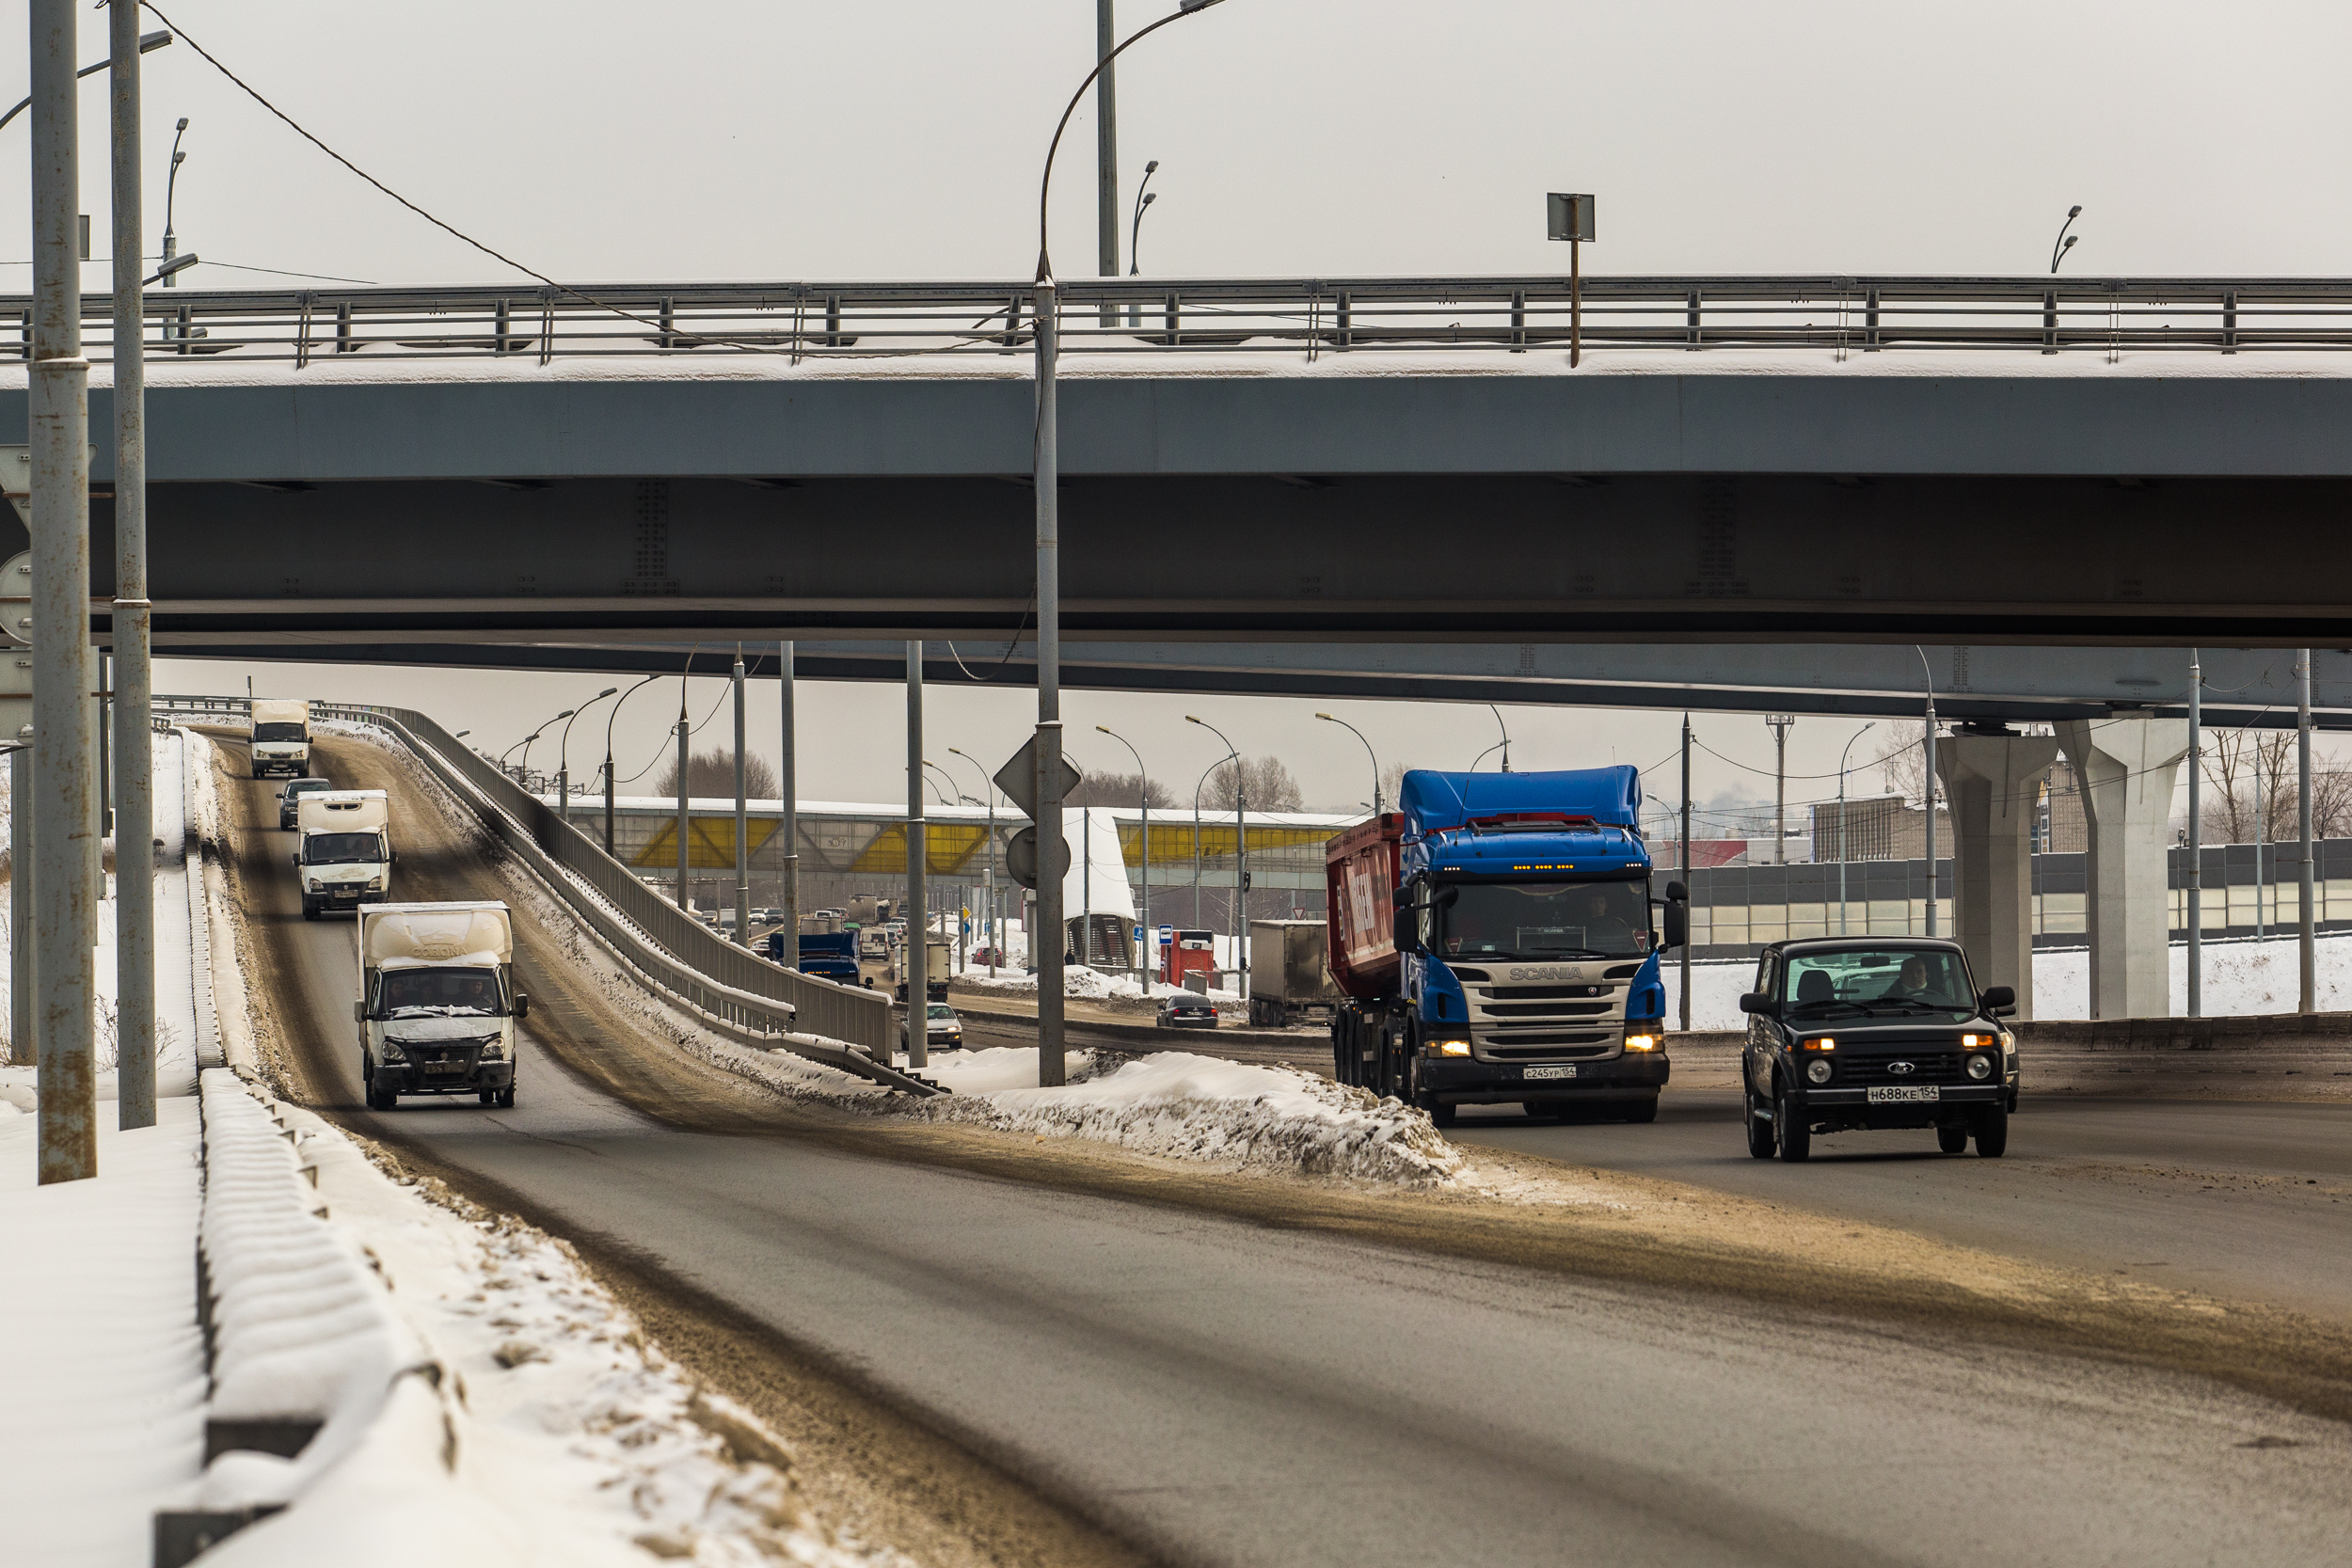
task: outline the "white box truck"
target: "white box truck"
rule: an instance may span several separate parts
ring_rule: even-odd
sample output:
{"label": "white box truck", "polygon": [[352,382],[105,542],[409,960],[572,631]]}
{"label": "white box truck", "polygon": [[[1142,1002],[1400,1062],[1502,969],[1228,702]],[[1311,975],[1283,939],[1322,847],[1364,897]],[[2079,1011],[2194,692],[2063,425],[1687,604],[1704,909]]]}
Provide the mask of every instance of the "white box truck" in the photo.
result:
{"label": "white box truck", "polygon": [[330,791],[304,794],[297,801],[299,846],[293,857],[306,919],[316,920],[323,912],[358,909],[361,904],[383,901],[389,896],[393,850],[389,838],[389,798],[383,790]]}
{"label": "white box truck", "polygon": [[474,1094],[483,1105],[514,1106],[519,1022],[528,1016],[528,996],[514,990],[512,912],[501,901],[370,905],[358,912],[357,936],[361,989],[354,1009],[362,1054],[362,1081],[370,1109],[390,1111],[403,1094]]}
{"label": "white box truck", "polygon": [[309,707],[306,700],[257,700],[252,701],[249,745],[252,777],[257,779],[276,775],[297,777],[308,775],[310,766]]}

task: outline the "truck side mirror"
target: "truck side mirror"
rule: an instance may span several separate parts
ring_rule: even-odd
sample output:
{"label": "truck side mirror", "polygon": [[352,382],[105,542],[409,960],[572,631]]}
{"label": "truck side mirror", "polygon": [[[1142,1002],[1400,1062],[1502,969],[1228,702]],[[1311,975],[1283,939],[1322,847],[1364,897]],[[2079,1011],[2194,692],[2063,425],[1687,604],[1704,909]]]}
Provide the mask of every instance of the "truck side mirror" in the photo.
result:
{"label": "truck side mirror", "polygon": [[290,862],[294,867],[298,869],[301,863],[300,856],[298,850],[290,856]]}
{"label": "truck side mirror", "polygon": [[353,1015],[356,1022],[365,1023],[366,1020],[365,1002],[361,999],[355,999],[353,1006]]}
{"label": "truck side mirror", "polygon": [[1690,895],[1687,885],[1679,881],[1668,881],[1665,890],[1665,897],[1670,902],[1688,902]]}
{"label": "truck side mirror", "polygon": [[1677,899],[1670,899],[1664,910],[1664,927],[1662,945],[1668,949],[1678,949],[1687,944],[1689,938],[1689,912],[1687,904]]}
{"label": "truck side mirror", "polygon": [[1997,986],[1986,990],[1981,995],[1980,1006],[1987,1014],[2012,1012],[2015,1006],[2015,993],[2013,988],[2006,986]]}
{"label": "truck side mirror", "polygon": [[515,996],[514,1016],[518,1021],[528,1018],[530,998],[527,993],[516,992]]}
{"label": "truck side mirror", "polygon": [[1392,943],[1398,954],[1408,954],[1421,952],[1418,929],[1418,911],[1410,907],[1396,910],[1393,919]]}
{"label": "truck side mirror", "polygon": [[1739,1000],[1739,1008],[1743,1013],[1775,1017],[1776,1009],[1769,997],[1761,993],[1750,992],[1741,995]]}

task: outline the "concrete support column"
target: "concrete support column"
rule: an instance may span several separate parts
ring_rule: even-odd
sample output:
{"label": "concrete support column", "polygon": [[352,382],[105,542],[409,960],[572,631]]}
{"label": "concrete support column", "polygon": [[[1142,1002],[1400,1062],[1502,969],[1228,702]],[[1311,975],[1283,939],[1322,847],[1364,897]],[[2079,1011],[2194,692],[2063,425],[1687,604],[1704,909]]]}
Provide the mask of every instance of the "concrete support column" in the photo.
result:
{"label": "concrete support column", "polygon": [[2189,745],[2186,721],[2124,713],[2106,721],[2069,721],[2057,725],[2058,743],[2077,771],[2088,827],[2087,920],[2090,947],[2090,1015],[2095,1019],[2169,1016],[2168,857],[2170,841],[2169,820],[2179,768]]}
{"label": "concrete support column", "polygon": [[1954,936],[1962,944],[1979,988],[2008,985],[2016,991],[2019,1022],[2031,1020],[2033,989],[2030,854],[2040,780],[2057,754],[2059,743],[2053,737],[1963,732],[1942,738],[1936,759],[1946,794],[1953,833]]}

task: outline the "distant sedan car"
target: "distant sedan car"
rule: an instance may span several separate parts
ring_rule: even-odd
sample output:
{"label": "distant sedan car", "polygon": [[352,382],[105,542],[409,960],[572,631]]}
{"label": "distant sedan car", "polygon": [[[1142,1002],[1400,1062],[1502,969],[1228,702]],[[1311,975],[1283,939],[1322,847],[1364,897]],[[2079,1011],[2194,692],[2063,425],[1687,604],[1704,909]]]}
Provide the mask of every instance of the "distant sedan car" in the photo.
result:
{"label": "distant sedan car", "polygon": [[[960,1049],[963,1043],[961,1021],[949,1005],[930,1002],[927,1007],[927,1038],[929,1047],[938,1049]],[[908,1048],[908,1028],[903,1022],[901,1028],[901,1050]]]}
{"label": "distant sedan car", "polygon": [[1207,999],[1189,993],[1181,993],[1164,998],[1157,1010],[1157,1026],[1165,1028],[1197,1027],[1216,1028],[1217,1019],[1216,1007]]}
{"label": "distant sedan car", "polygon": [[330,780],[314,777],[304,777],[289,781],[279,793],[279,815],[281,831],[292,831],[297,826],[299,799],[303,794],[331,790],[335,787]]}

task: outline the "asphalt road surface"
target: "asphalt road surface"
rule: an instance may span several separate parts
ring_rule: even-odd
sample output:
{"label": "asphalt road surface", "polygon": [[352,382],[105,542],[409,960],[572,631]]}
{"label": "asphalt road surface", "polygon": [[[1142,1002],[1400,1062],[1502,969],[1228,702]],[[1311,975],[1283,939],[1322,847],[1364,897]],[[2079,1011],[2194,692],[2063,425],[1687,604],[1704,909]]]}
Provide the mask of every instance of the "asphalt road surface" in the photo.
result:
{"label": "asphalt road surface", "polygon": [[2352,1104],[2022,1098],[2003,1159],[1941,1155],[1930,1131],[1844,1133],[1816,1139],[1811,1160],[1793,1166],[1747,1155],[1736,1088],[1670,1088],[1654,1125],[1535,1119],[1514,1108],[1465,1107],[1450,1137],[1586,1165],[1638,1173],[1899,1227],[1947,1242],[2208,1293],[2260,1299],[2340,1320],[2352,1319]]}
{"label": "asphalt road surface", "polygon": [[[282,834],[254,826],[239,847],[268,958],[258,975],[313,1095],[350,1124],[425,1144],[441,1162],[517,1193],[571,1234],[611,1239],[874,1384],[1005,1468],[1168,1561],[1229,1564],[1433,1564],[2310,1563],[2333,1555],[2352,1529],[2352,1441],[2342,1427],[2200,1379],[1689,1296],[1614,1288],[845,1151],[837,1140],[704,1133],[647,1118],[526,1047],[516,1110],[426,1100],[376,1117],[359,1109],[350,923],[300,921]],[[1645,1134],[1711,1148],[1725,1135],[1694,1113],[1653,1128],[1497,1132],[1501,1137]],[[469,873],[418,854],[401,896],[451,895]],[[1835,1158],[1790,1179],[1858,1177]],[[253,784],[246,810],[258,823],[269,785]],[[395,792],[395,825],[422,808]]]}

